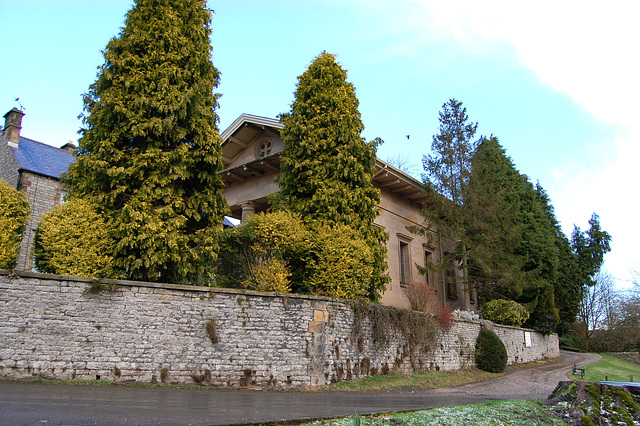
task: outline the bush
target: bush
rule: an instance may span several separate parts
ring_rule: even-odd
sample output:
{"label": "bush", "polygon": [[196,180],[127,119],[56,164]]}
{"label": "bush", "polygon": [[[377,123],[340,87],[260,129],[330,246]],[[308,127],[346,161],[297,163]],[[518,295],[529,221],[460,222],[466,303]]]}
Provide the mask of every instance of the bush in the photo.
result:
{"label": "bush", "polygon": [[220,250],[216,264],[216,285],[223,287],[242,288],[264,291],[295,292],[351,299],[366,299],[374,262],[370,247],[358,233],[346,225],[324,226],[316,223],[306,227],[297,215],[281,211],[270,213],[257,213],[237,227],[224,230],[220,243]]}
{"label": "bush", "polygon": [[369,283],[374,272],[374,257],[370,247],[358,232],[348,226],[339,224],[332,226],[322,226],[312,232],[313,236],[310,259],[307,266],[310,272],[308,281],[305,286],[311,294],[348,299],[367,299]]}
{"label": "bush", "polygon": [[95,206],[83,199],[71,199],[67,203],[57,206],[49,212],[43,216],[36,233],[35,252],[35,261],[37,267],[41,272],[65,275],[117,278],[112,266],[112,251],[115,243],[109,228],[102,216],[97,212]]}
{"label": "bush", "polygon": [[497,324],[519,327],[529,318],[529,313],[523,305],[511,300],[499,299],[495,299],[484,304],[481,309],[484,318]]}
{"label": "bush", "polygon": [[26,223],[29,217],[29,203],[22,193],[12,188],[5,182],[0,179],[0,269],[12,269],[15,265],[19,253],[22,237]]}
{"label": "bush", "polygon": [[506,367],[508,357],[505,345],[496,334],[488,330],[481,330],[476,342],[475,359],[477,367],[484,371],[496,373],[504,371]]}
{"label": "bush", "polygon": [[439,300],[438,301],[437,293],[433,286],[423,283],[418,282],[407,286],[404,290],[406,296],[409,301],[411,309],[416,311],[434,313]]}
{"label": "bush", "polygon": [[216,285],[221,287],[242,288],[264,291],[288,292],[292,290],[291,277],[295,275],[295,281],[300,280],[299,259],[304,257],[304,252],[310,238],[299,217],[286,212],[276,212],[274,213],[259,213],[251,216],[247,221],[236,227],[226,229],[221,233],[220,248],[216,265]]}

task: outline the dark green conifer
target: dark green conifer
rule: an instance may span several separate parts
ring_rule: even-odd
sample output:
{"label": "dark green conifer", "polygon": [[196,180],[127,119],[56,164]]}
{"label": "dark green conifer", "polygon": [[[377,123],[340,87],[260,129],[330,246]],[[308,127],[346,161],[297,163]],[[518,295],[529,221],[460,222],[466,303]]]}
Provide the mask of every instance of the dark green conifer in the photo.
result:
{"label": "dark green conifer", "polygon": [[529,308],[531,315],[526,325],[545,333],[551,333],[557,325],[558,313],[554,303],[553,289],[557,279],[558,252],[556,245],[557,234],[555,214],[546,194],[540,186],[534,187],[525,175],[519,173],[495,137],[482,140],[473,158],[472,172],[465,200],[465,230],[463,234],[470,248],[470,275],[477,284],[483,301],[499,298],[508,298],[524,304]]}
{"label": "dark green conifer", "polygon": [[386,274],[386,233],[374,224],[381,193],[372,184],[378,139],[367,143],[360,134],[364,128],[358,108],[358,102],[353,84],[347,82],[347,73],[335,60],[335,56],[323,51],[313,62],[299,80],[290,112],[282,115],[281,119],[285,126],[281,134],[285,145],[282,156],[281,173],[277,180],[281,190],[277,198],[276,206],[299,214],[308,225],[314,221],[327,225],[347,225],[361,234],[373,251],[374,272],[366,292],[370,300],[377,300],[389,280]]}
{"label": "dark green conifer", "polygon": [[210,13],[205,0],[137,0],[128,14],[120,34],[109,42],[104,52],[104,63],[99,69],[97,79],[84,97],[84,127],[81,132],[76,164],[71,167],[66,180],[73,193],[92,199],[109,221],[115,232],[114,262],[130,279],[192,283],[200,280],[207,264],[215,258],[216,240],[227,205],[222,195],[223,183],[218,173],[222,169],[220,141],[217,126],[217,96],[212,92],[218,85],[220,75],[211,62],[210,31]]}
{"label": "dark green conifer", "polygon": [[460,232],[467,241],[470,252],[469,274],[479,291],[481,300],[486,301],[503,298],[514,299],[522,294],[524,278],[522,271],[523,259],[515,255],[515,251],[522,237],[522,224],[516,219],[521,205],[519,192],[525,185],[524,178],[517,170],[496,137],[492,136],[481,141],[473,157],[471,174],[465,200],[464,232]]}

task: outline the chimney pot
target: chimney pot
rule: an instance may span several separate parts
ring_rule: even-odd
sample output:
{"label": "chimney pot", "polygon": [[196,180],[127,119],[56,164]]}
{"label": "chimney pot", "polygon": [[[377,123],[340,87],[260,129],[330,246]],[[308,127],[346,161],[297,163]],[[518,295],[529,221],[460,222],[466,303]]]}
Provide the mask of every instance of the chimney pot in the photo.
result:
{"label": "chimney pot", "polygon": [[61,149],[71,153],[73,154],[74,153],[76,149],[76,145],[71,141],[68,142],[62,146],[61,145]]}
{"label": "chimney pot", "polygon": [[22,119],[25,114],[21,111],[16,108],[14,108],[8,112],[4,115],[5,121],[4,130],[3,128],[4,135],[8,142],[17,146],[19,142],[21,126]]}

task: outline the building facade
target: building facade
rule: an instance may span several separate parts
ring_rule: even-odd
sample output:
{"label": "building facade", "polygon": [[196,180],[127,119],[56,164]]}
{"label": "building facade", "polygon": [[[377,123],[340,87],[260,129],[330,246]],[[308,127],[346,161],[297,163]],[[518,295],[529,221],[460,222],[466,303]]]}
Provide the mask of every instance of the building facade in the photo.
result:
{"label": "building facade", "polygon": [[43,215],[62,202],[65,194],[63,187],[60,182],[60,177],[75,160],[73,155],[74,145],[69,143],[60,148],[56,148],[46,144],[26,138],[20,135],[24,113],[15,108],[4,115],[5,121],[0,137],[0,179],[4,180],[12,187],[22,192],[30,203],[30,217],[27,223],[21,244],[20,252],[15,269],[29,271],[33,269],[33,253],[36,229]]}
{"label": "building facade", "polygon": [[[457,308],[465,310],[477,310],[477,298],[475,290],[464,283],[461,267],[454,262],[448,270],[430,271],[425,275],[420,275],[415,265],[425,266],[429,262],[439,262],[448,250],[453,250],[452,243],[439,235],[436,228],[426,223],[421,211],[424,206],[430,204],[421,182],[377,158],[373,183],[382,193],[376,225],[384,227],[390,236],[387,244],[388,254],[388,271],[392,281],[381,298],[382,303],[399,307],[410,307],[405,290],[417,283],[428,283],[436,291],[439,299],[454,304]],[[223,177],[225,182],[224,194],[228,201],[233,217],[244,220],[253,213],[269,210],[268,198],[280,189],[273,179],[280,173],[280,160],[284,145],[279,133],[283,126],[278,120],[251,115],[243,114],[221,134],[222,140]],[[407,228],[412,226],[424,226],[428,229],[427,236],[413,235]]]}

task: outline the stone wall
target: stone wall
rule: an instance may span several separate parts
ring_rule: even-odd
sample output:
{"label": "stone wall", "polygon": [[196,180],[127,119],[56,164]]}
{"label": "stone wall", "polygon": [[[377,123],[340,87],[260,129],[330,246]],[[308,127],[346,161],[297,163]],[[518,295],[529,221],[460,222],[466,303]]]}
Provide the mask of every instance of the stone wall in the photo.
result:
{"label": "stone wall", "polygon": [[[93,293],[89,289],[98,282],[88,278],[66,277],[17,271],[18,276],[0,270],[0,376],[19,378],[38,376],[68,380],[72,379],[180,383],[200,383],[219,386],[312,386],[374,374],[405,373],[430,369],[449,370],[472,367],[474,347],[482,323],[474,321],[459,321],[447,332],[440,332],[430,344],[411,344],[398,327],[386,334],[386,344],[375,340],[372,324],[368,317],[357,316],[349,302],[328,298],[137,282],[105,280],[103,291]],[[533,345],[529,349],[524,346],[524,330],[493,325],[493,329],[504,341],[508,349],[510,362],[526,362],[559,355],[557,335],[543,336],[531,331]]]}
{"label": "stone wall", "polygon": [[638,364],[640,364],[640,352],[612,352],[608,353],[603,353],[606,355],[612,356],[626,361]]}
{"label": "stone wall", "polygon": [[32,271],[33,257],[36,230],[44,214],[48,212],[60,203],[62,191],[59,180],[26,171],[22,171],[20,186],[19,190],[23,192],[30,205],[30,217],[26,225],[21,244],[20,253],[15,268],[19,270]]}

